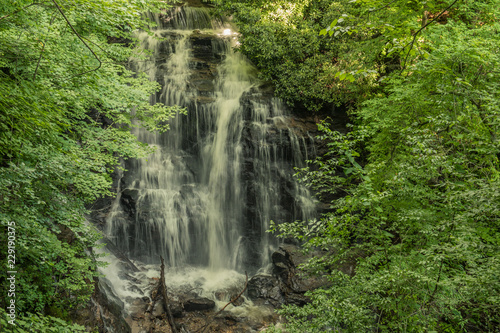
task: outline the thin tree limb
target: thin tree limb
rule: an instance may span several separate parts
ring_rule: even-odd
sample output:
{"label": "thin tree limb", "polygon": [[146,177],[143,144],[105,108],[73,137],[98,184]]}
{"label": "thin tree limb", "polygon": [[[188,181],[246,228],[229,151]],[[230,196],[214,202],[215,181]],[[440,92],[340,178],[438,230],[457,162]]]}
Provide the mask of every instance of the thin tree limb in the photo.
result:
{"label": "thin tree limb", "polygon": [[[116,63],[118,62],[111,53],[107,51],[102,47],[98,44],[90,40],[89,39],[82,36],[82,38],[86,40],[88,42],[92,44],[101,50],[101,51],[114,60],[116,61],[112,63]],[[167,59],[167,57],[163,57],[165,58],[155,58],[156,60]],[[102,62],[105,63],[107,62]]]}
{"label": "thin tree limb", "polygon": [[33,75],[33,79],[31,80],[35,81],[37,73],[43,54],[45,47],[46,44],[44,40],[43,44],[42,49],[40,53],[40,55],[38,59],[36,67]]}
{"label": "thin tree limb", "polygon": [[245,272],[246,276],[246,280],[245,285],[241,292],[234,298],[229,302],[220,310],[214,315],[216,316],[222,312],[226,307],[233,303],[241,297],[244,292],[247,288],[248,284],[248,276],[247,272]]}
{"label": "thin tree limb", "polygon": [[239,294],[231,300],[222,308],[216,313],[212,316],[211,320],[204,325],[201,329],[200,333],[203,333],[214,320],[216,316],[220,314],[221,312],[225,310],[226,307],[233,303],[240,298],[247,288],[248,284],[248,276],[247,272],[245,272],[246,278],[245,286]]}
{"label": "thin tree limb", "polygon": [[394,0],[388,3],[387,4],[375,9],[369,10],[370,13],[372,13],[385,8],[389,6],[393,3],[399,0]]}
{"label": "thin tree limb", "polygon": [[460,0],[455,0],[455,1],[442,11],[434,18],[426,24],[424,25],[418,30],[413,34],[413,38],[411,42],[404,47],[403,49],[407,47],[407,46],[411,46],[410,47],[403,63],[403,65],[400,74],[406,68],[407,60],[415,42],[418,34],[429,25],[436,21],[439,17],[440,17],[448,10],[458,2]]}
{"label": "thin tree limb", "polygon": [[64,18],[68,25],[76,35],[82,42],[90,51],[94,56],[99,63],[98,67],[94,68],[94,69],[77,74],[73,75],[74,76],[78,76],[89,73],[95,71],[96,71],[102,66],[102,62],[96,54],[85,41],[78,33],[70,22],[56,1],[57,0],[52,0],[58,10]]}
{"label": "thin tree limb", "polygon": [[169,304],[168,300],[167,289],[165,282],[165,278],[164,269],[165,268],[164,261],[163,257],[160,256],[161,262],[161,275],[160,279],[159,286],[163,299],[164,307],[167,313],[168,321],[171,327],[173,333],[177,333],[177,330]]}
{"label": "thin tree limb", "polygon": [[[34,74],[33,75],[33,81],[35,81],[37,73],[38,70],[40,65],[43,54],[43,53],[45,50],[46,43],[46,39],[42,42],[43,44],[42,49],[40,53],[39,59],[38,59]],[[55,11],[50,22],[50,25],[52,25],[55,18]]]}
{"label": "thin tree limb", "polygon": [[437,291],[439,283],[440,282],[443,265],[443,260],[441,260],[438,275],[437,280],[436,280],[434,289],[431,295],[430,296],[429,300],[427,302],[428,307],[430,307],[431,304]]}

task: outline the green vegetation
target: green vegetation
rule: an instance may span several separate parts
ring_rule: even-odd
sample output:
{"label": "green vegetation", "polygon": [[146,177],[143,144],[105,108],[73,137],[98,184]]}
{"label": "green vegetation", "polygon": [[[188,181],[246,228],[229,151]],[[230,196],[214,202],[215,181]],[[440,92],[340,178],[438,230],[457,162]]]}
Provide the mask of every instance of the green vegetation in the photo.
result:
{"label": "green vegetation", "polygon": [[25,317],[15,319],[15,326],[9,323],[4,308],[0,309],[0,310],[0,327],[6,327],[5,333],[8,326],[8,332],[14,333],[37,332],[71,333],[83,332],[87,332],[83,326],[76,324],[67,323],[66,321],[56,317],[39,315],[35,315],[28,313]]}
{"label": "green vegetation", "polygon": [[[277,94],[291,104],[302,105],[312,112],[338,105],[347,108],[352,122],[349,134],[337,133],[325,121],[320,127],[330,150],[298,173],[332,209],[316,221],[292,222],[273,227],[282,236],[302,239],[305,249],[322,248],[329,254],[312,261],[303,268],[332,279],[332,287],[310,292],[312,302],[304,307],[288,306],[278,311],[286,317],[286,332],[497,332],[500,325],[500,147],[498,139],[500,115],[500,0],[277,0],[216,0],[218,11],[232,14],[241,31],[240,49],[261,71],[262,79],[273,81]],[[65,322],[76,307],[90,298],[97,266],[92,249],[100,236],[85,220],[86,204],[110,193],[111,176],[120,158],[144,157],[152,151],[129,132],[132,126],[145,126],[154,130],[165,130],[162,124],[178,110],[158,105],[150,106],[147,97],[157,89],[156,84],[125,69],[128,58],[138,55],[130,32],[146,27],[140,13],[159,10],[163,1],[129,0],[56,0],[39,1],[17,0],[0,2],[0,226],[1,262],[7,264],[7,254],[15,254],[15,298],[17,331],[79,332],[84,328]],[[7,307],[12,297],[0,297],[0,330],[8,324]],[[11,288],[5,266],[0,272],[3,290]],[[348,266],[354,267],[354,274],[343,273]],[[10,246],[9,235],[16,239]]]}
{"label": "green vegetation", "polygon": [[[323,139],[328,142],[329,152],[299,172],[299,176],[317,190],[322,199],[331,203],[331,211],[317,221],[286,223],[273,228],[284,237],[291,236],[303,240],[305,249],[318,248],[328,250],[329,255],[312,261],[304,268],[329,277],[333,283],[330,288],[310,292],[312,302],[304,307],[288,306],[278,311],[287,318],[286,332],[497,332],[500,325],[500,147],[498,139],[500,114],[499,101],[500,85],[500,4],[499,0],[417,1],[410,0],[278,1],[273,2],[220,0],[221,8],[234,14],[242,34],[240,50],[262,70],[262,76],[275,84],[278,94],[289,102],[303,104],[313,111],[331,103],[347,106],[353,124],[348,134],[335,133],[326,122],[321,125]],[[354,274],[341,273],[346,266],[354,266]]]}
{"label": "green vegetation", "polygon": [[[0,222],[2,229],[0,236],[2,268],[0,274],[3,291],[10,290],[6,271],[16,271],[15,295],[16,319],[19,327],[51,327],[60,326],[60,331],[75,332],[77,327],[67,327],[58,319],[50,316],[66,319],[76,306],[88,300],[93,290],[93,280],[97,273],[92,249],[99,237],[93,227],[85,223],[85,205],[102,196],[111,194],[111,175],[120,158],[141,157],[150,153],[151,149],[137,140],[129,130],[136,124],[158,130],[166,129],[162,123],[175,114],[175,109],[157,105],[153,107],[149,105],[149,97],[158,87],[144,76],[136,75],[126,69],[128,58],[137,53],[130,33],[139,28],[146,29],[146,22],[141,19],[141,13],[149,10],[156,11],[165,6],[161,1],[127,0],[77,0],[42,1],[16,0],[0,2]],[[5,326],[5,310],[12,297],[5,294],[0,297],[1,326]],[[8,254],[16,256],[11,268],[6,269]],[[8,234],[14,241],[8,247]]]}

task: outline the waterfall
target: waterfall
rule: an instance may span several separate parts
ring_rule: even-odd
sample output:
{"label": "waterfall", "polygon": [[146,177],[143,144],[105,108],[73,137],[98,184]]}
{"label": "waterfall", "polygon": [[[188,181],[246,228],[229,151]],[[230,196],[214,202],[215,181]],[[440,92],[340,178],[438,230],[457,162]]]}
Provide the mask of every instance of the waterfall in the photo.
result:
{"label": "waterfall", "polygon": [[282,103],[260,89],[261,83],[256,76],[256,71],[246,58],[232,49],[237,37],[228,27],[211,19],[206,9],[181,6],[171,11],[169,15],[149,15],[157,24],[154,36],[139,32],[137,37],[143,49],[152,53],[149,59],[131,60],[132,70],[146,73],[163,88],[151,98],[151,103],[159,102],[168,105],[179,105],[188,109],[187,115],[180,115],[170,122],[170,131],[162,134],[149,132],[141,128],[134,130],[138,139],[156,147],[156,152],[146,159],[125,161],[125,171],[121,177],[118,195],[108,216],[106,233],[116,246],[133,259],[146,263],[157,263],[161,254],[170,267],[199,266],[214,271],[223,270],[254,271],[269,264],[271,251],[277,243],[266,231],[270,221],[287,221],[311,218],[315,213],[315,206],[307,190],[293,179],[293,168],[302,166],[311,148],[312,139],[291,126],[290,116]]}

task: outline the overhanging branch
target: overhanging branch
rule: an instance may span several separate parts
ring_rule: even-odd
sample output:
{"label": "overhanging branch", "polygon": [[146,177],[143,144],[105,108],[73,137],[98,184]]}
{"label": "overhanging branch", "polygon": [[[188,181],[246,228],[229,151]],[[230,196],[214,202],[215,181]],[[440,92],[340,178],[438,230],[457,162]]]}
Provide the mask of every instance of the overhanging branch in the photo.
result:
{"label": "overhanging branch", "polygon": [[98,67],[95,68],[78,74],[73,75],[73,76],[77,76],[89,73],[97,70],[102,66],[102,62],[96,54],[85,41],[78,33],[74,28],[56,1],[57,0],[52,0],[56,7],[63,17],[69,26],[75,34],[81,41],[90,51],[94,56],[99,63]]}
{"label": "overhanging branch", "polygon": [[418,34],[429,25],[433,23],[434,22],[459,1],[460,0],[455,0],[455,1],[442,11],[434,18],[426,24],[424,25],[418,30],[413,34],[413,38],[411,42],[404,47],[410,46],[410,49],[409,49],[402,66],[401,72],[406,68],[407,60],[415,42]]}

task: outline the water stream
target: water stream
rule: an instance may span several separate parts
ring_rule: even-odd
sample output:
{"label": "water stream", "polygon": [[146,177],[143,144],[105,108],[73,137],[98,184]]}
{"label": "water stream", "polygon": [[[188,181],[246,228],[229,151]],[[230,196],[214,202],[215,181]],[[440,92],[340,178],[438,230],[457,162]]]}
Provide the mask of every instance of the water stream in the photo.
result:
{"label": "water stream", "polygon": [[151,103],[186,106],[188,113],[171,121],[170,130],[162,135],[138,128],[135,133],[139,140],[157,147],[156,153],[145,159],[125,161],[126,170],[121,177],[118,195],[107,218],[106,236],[127,256],[141,265],[158,264],[160,255],[166,259],[170,283],[196,281],[205,294],[213,297],[217,284],[241,283],[243,271],[256,272],[267,268],[278,243],[267,231],[270,220],[283,221],[304,220],[315,214],[315,206],[307,190],[293,179],[293,167],[302,167],[311,149],[311,139],[290,126],[290,116],[281,102],[259,88],[263,84],[257,79],[255,68],[240,54],[233,50],[237,36],[228,25],[212,20],[205,8],[179,7],[168,16],[150,16],[158,25],[154,37],[142,32],[137,35],[143,49],[151,51],[149,60],[131,60],[131,66],[135,71],[148,73],[150,79],[158,81],[163,89],[151,98]]}

